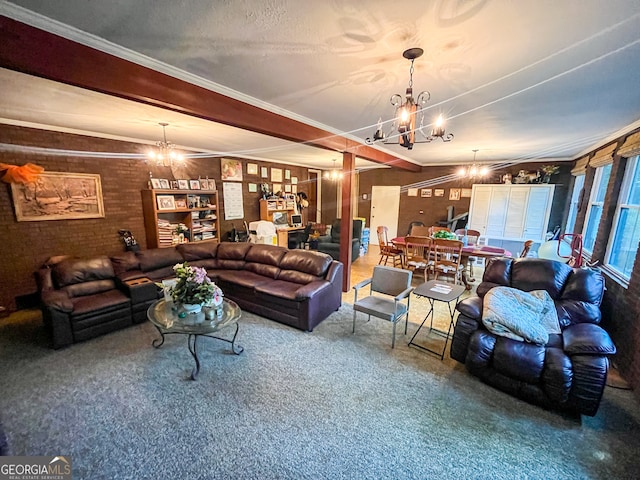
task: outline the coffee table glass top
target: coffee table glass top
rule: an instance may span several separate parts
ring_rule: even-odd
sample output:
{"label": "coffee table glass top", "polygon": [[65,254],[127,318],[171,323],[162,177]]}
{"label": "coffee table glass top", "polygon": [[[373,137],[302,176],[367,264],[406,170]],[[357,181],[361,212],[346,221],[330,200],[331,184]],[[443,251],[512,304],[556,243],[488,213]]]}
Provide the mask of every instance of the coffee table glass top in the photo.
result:
{"label": "coffee table glass top", "polygon": [[179,333],[197,335],[204,335],[212,333],[230,325],[236,324],[242,313],[240,307],[234,302],[225,298],[221,307],[221,314],[213,313],[213,320],[207,319],[207,309],[215,310],[215,307],[203,307],[202,311],[196,314],[190,313],[186,313],[181,319],[180,314],[181,312],[173,302],[166,302],[163,298],[150,306],[147,312],[147,317],[154,325],[165,333]]}

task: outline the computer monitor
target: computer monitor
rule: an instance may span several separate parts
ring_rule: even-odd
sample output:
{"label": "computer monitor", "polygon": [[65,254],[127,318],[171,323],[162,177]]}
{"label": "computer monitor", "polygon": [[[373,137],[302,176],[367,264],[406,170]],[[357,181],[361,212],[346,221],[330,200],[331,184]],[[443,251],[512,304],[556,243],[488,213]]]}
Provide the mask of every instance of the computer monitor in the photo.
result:
{"label": "computer monitor", "polygon": [[301,226],[302,224],[302,215],[298,214],[292,214],[291,217],[291,225],[294,226]]}

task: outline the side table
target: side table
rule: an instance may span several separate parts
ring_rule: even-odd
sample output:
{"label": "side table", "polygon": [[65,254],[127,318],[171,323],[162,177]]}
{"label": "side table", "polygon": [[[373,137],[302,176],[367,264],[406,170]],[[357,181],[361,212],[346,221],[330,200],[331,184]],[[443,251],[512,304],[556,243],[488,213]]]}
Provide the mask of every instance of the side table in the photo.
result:
{"label": "side table", "polygon": [[[438,356],[443,359],[446,351],[446,347],[454,324],[454,309],[451,308],[451,302],[457,301],[465,290],[465,286],[445,283],[433,279],[422,284],[414,289],[413,294],[419,297],[424,297],[428,299],[430,304],[430,309],[416,332],[411,339],[408,345],[413,346]],[[427,318],[430,318],[429,330],[428,334],[432,332],[445,338],[444,345],[442,351],[436,351],[420,344],[414,343],[414,340],[425,324]],[[433,328],[434,306],[436,301],[447,303],[450,315],[450,322],[447,332],[439,330]]]}

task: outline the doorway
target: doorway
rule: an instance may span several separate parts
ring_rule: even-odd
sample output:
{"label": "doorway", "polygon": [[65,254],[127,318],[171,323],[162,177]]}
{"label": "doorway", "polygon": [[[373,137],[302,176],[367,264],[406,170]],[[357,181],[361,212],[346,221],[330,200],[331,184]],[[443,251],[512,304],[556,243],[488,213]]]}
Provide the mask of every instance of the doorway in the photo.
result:
{"label": "doorway", "polygon": [[305,213],[307,213],[305,223],[309,222],[320,223],[320,218],[319,205],[321,205],[321,199],[320,184],[319,180],[321,171],[317,170],[308,170],[308,181],[306,186],[305,184],[306,192],[308,198],[309,206]]}
{"label": "doorway", "polygon": [[370,221],[370,226],[371,232],[370,239],[370,243],[375,245],[379,244],[376,232],[378,226],[386,226],[388,229],[388,236],[389,240],[397,236],[397,229],[399,214],[400,192],[400,186],[373,186],[372,191]]}

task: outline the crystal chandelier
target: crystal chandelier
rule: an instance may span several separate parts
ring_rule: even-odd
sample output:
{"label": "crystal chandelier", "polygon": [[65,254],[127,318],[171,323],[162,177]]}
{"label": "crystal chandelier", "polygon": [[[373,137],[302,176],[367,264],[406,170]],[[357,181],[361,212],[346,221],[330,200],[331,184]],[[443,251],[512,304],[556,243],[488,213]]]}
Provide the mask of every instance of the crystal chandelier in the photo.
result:
{"label": "crystal chandelier", "polygon": [[473,149],[474,156],[472,165],[465,167],[461,167],[458,171],[458,176],[470,178],[470,179],[481,178],[485,176],[489,173],[489,169],[485,166],[481,166],[476,164],[476,154],[479,149]]}
{"label": "crystal chandelier", "polygon": [[324,178],[330,180],[334,181],[338,181],[342,179],[343,175],[342,171],[337,169],[336,166],[336,159],[333,159],[334,166],[332,170],[330,171],[326,171],[324,174]]}
{"label": "crystal chandelier", "polygon": [[159,123],[163,129],[163,140],[156,142],[156,149],[150,149],[147,153],[148,163],[154,166],[161,166],[170,167],[176,164],[182,164],[184,161],[184,156],[178,152],[175,151],[175,145],[172,143],[167,141],[165,128],[169,123]]}
{"label": "crystal chandelier", "polygon": [[[379,120],[376,132],[365,140],[367,144],[372,144],[377,141],[381,141],[386,144],[396,143],[395,139],[397,135],[399,145],[411,150],[415,143],[428,143],[438,138],[447,143],[453,139],[453,134],[445,134],[444,121],[441,114],[436,121],[429,135],[424,132],[424,107],[430,98],[430,93],[426,91],[421,92],[415,99],[413,95],[413,83],[414,61],[425,52],[420,48],[412,48],[403,52],[403,57],[411,61],[409,84],[406,90],[404,101],[400,94],[395,94],[390,98],[390,102],[395,108],[395,115],[391,129],[386,135],[382,129],[382,119]],[[422,136],[416,136],[416,132]]]}

